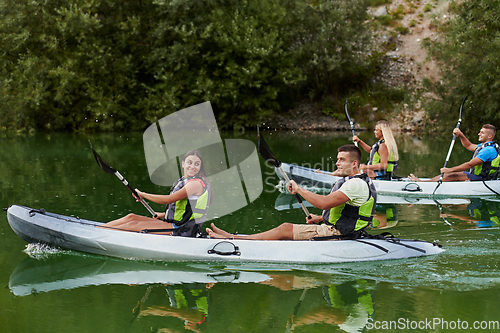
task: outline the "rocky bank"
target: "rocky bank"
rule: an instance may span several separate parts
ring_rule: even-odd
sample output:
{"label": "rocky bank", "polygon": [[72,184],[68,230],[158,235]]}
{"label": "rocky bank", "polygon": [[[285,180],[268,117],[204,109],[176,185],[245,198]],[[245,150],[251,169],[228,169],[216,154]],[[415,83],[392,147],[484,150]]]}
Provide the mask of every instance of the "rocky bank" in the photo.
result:
{"label": "rocky bank", "polygon": [[[434,81],[440,79],[439,69],[436,63],[427,57],[427,52],[422,46],[422,40],[438,38],[432,22],[433,19],[447,20],[448,16],[448,0],[394,0],[389,4],[369,8],[368,13],[372,19],[399,11],[404,13],[402,19],[398,20],[397,26],[407,28],[407,33],[398,33],[395,26],[380,26],[374,33],[374,42],[380,44],[389,43],[394,46],[385,54],[380,72],[374,79],[389,87],[404,87],[414,92],[421,86],[424,78]],[[349,123],[345,121],[339,121],[324,114],[317,104],[304,102],[298,105],[285,115],[278,114],[269,119],[266,125],[279,129],[312,130],[350,130]],[[397,107],[400,109],[390,116],[390,122],[394,130],[409,131],[420,131],[428,120],[426,111],[422,109],[421,100],[432,96],[426,95],[420,96],[415,93],[412,105],[405,104]],[[377,110],[377,105],[369,106],[374,110]],[[356,129],[364,130],[357,123]]]}

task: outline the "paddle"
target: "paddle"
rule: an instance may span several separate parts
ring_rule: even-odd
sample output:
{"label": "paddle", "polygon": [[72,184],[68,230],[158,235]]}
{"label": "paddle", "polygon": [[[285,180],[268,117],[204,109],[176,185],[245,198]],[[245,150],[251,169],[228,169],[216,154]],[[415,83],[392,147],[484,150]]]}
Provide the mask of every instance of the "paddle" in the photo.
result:
{"label": "paddle", "polygon": [[[270,148],[267,144],[262,136],[260,135],[259,126],[257,126],[258,146],[258,150],[260,154],[266,161],[266,162],[275,167],[279,168],[285,179],[288,187],[290,183],[290,180],[281,165],[283,163],[277,159],[274,155]],[[298,194],[294,194],[300,204],[308,219],[311,219],[312,217],[303,203],[301,198]]]}
{"label": "paddle", "polygon": [[132,322],[139,316],[139,315],[143,306],[149,295],[150,294],[153,287],[153,285],[149,285],[144,296],[143,297],[132,310],[133,315],[131,323]]}
{"label": "paddle", "polygon": [[[433,200],[436,204],[438,206],[440,213],[440,214],[444,214],[444,213],[441,203],[440,204],[437,200],[433,199]],[[445,218],[447,217],[442,217],[442,218],[446,224],[449,224],[447,225],[452,226],[452,224]]]}
{"label": "paddle", "polygon": [[289,333],[291,329],[293,324],[293,318],[297,316],[299,309],[308,289],[309,288],[305,288],[302,293],[300,298],[297,304],[295,305],[293,315],[291,315],[287,323],[287,326],[285,332]]}
{"label": "paddle", "polygon": [[[348,102],[346,99],[345,108],[345,112],[348,120],[350,124],[351,129],[353,137],[355,136],[355,133],[354,126],[353,122],[349,116],[348,110],[347,107]],[[354,142],[355,146],[358,147],[358,143],[356,142]]]}
{"label": "paddle", "polygon": [[[444,167],[446,167],[450,157],[456,138],[456,134],[453,134],[453,138],[451,143],[449,149],[444,165]],[[460,128],[459,127],[461,123],[461,117],[463,106],[469,96],[466,95],[463,100],[461,104],[459,114],[459,118],[457,123],[456,128]],[[441,175],[437,185],[433,192],[433,195],[439,187],[441,185],[444,174],[445,173],[441,173]]]}
{"label": "paddle", "polygon": [[[140,198],[136,191],[120,173],[115,169],[108,164],[94,149],[90,140],[89,139],[89,143],[97,163],[102,170],[109,174],[115,175],[124,185],[126,185],[136,198]],[[140,201],[144,206],[152,215],[156,219],[157,215],[151,207],[143,200],[145,199],[140,199]]]}

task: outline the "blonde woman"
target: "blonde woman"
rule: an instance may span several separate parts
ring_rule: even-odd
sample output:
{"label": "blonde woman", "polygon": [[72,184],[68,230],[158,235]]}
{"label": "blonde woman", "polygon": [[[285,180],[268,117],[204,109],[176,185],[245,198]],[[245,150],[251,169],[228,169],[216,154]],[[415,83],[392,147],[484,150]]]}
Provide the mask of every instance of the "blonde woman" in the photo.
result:
{"label": "blonde woman", "polygon": [[356,136],[353,137],[353,142],[357,142],[370,156],[368,163],[359,165],[362,172],[366,172],[371,179],[379,179],[390,180],[395,172],[397,166],[397,162],[399,158],[397,146],[391,129],[387,121],[382,120],[376,123],[374,130],[374,135],[378,141],[371,147]]}

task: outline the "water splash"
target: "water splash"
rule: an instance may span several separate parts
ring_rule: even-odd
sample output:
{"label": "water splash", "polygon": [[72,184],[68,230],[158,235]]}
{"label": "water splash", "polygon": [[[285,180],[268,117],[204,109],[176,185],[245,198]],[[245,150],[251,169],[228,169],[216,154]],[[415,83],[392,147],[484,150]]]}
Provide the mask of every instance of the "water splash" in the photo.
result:
{"label": "water splash", "polygon": [[29,243],[23,252],[27,254],[31,258],[39,260],[45,260],[51,257],[59,255],[68,252],[46,244],[38,243]]}

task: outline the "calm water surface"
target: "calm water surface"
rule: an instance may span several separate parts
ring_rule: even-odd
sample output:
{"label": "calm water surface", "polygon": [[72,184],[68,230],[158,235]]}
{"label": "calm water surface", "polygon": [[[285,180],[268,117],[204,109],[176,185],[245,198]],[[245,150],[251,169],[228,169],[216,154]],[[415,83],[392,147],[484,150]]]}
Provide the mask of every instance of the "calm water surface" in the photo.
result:
{"label": "calm water surface", "polygon": [[[389,231],[398,237],[440,242],[446,251],[436,256],[400,260],[329,265],[291,265],[200,263],[168,263],[127,261],[39,246],[28,245],[10,229],[5,214],[0,219],[1,242],[0,247],[0,332],[318,332],[396,331],[403,332],[479,331],[499,331],[500,275],[498,255],[500,248],[498,217],[500,198],[462,199],[431,201],[409,199],[400,203],[379,205],[376,213],[381,225],[371,232]],[[167,190],[150,182],[144,157],[141,133],[105,135],[83,135],[41,134],[33,136],[5,135],[1,136],[0,201],[3,207],[18,204],[101,221],[111,220],[130,212],[147,214],[143,207],[135,202],[128,191],[116,178],[101,171],[92,156],[87,140],[91,139],[98,152],[127,178],[132,185],[145,191],[161,193]],[[247,207],[217,220],[216,224],[233,232],[247,233],[263,231],[285,222],[303,223],[303,211],[294,207],[293,198],[276,190],[277,176],[261,161],[261,169],[265,185],[262,195]],[[278,158],[284,161],[332,170],[337,148],[348,141],[348,133],[264,132],[265,138]],[[441,139],[400,135],[397,139],[400,155],[398,174],[404,176],[411,172],[421,176],[434,176],[443,164],[452,137]],[[471,154],[456,143],[449,165],[455,165],[469,159]],[[256,141],[256,133],[241,135],[226,135],[227,138],[241,138]],[[374,143],[373,133],[364,133],[360,136],[367,142]]]}

